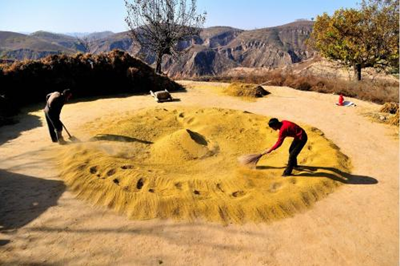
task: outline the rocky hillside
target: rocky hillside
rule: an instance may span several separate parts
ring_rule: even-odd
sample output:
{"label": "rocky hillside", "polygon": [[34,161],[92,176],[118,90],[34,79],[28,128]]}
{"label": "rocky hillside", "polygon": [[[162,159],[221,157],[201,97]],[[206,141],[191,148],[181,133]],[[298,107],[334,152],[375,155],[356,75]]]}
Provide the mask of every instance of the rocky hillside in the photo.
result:
{"label": "rocky hillside", "polygon": [[[229,70],[242,67],[249,68],[276,68],[290,65],[312,57],[316,51],[308,49],[305,44],[306,39],[312,31],[313,21],[300,21],[280,26],[247,31],[228,27],[212,27],[203,29],[200,34],[182,41],[178,45],[183,54],[178,60],[165,56],[163,63],[163,71],[172,77],[192,77],[208,75],[218,75]],[[129,38],[128,31],[114,34],[109,33],[100,38],[90,39],[91,52],[96,54],[117,49],[123,50],[140,57],[150,64],[154,64],[155,60],[154,55],[143,49]],[[76,43],[76,39],[65,35],[47,34],[43,32],[39,32],[27,37],[62,48],[60,51],[68,53],[82,51],[81,47]],[[21,59],[22,55],[14,56],[16,52],[12,46],[3,47],[1,38],[3,32],[0,32],[0,51],[5,49],[9,53],[3,53],[2,59],[8,59],[12,58]],[[28,53],[26,57],[31,58]],[[38,58],[38,54],[33,58]]]}
{"label": "rocky hillside", "polygon": [[215,75],[220,74],[230,69],[239,67],[256,68],[276,68],[290,65],[312,57],[316,52],[306,48],[305,42],[312,30],[312,22],[297,22],[277,27],[260,29],[249,31],[242,31],[235,29],[228,28],[216,30],[214,29],[205,29],[200,36],[200,41],[187,48],[179,63],[172,60],[165,62],[163,70],[172,76],[192,76]]}

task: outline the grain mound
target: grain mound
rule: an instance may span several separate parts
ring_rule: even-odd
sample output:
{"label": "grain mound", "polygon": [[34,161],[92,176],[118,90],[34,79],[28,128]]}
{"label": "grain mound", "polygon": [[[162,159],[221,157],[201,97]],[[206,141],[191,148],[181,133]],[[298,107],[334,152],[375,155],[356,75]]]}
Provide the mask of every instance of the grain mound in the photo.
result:
{"label": "grain mound", "polygon": [[278,134],[265,126],[270,118],[240,111],[213,108],[209,109],[183,108],[155,109],[143,110],[118,116],[103,117],[84,126],[82,130],[92,136],[91,141],[64,147],[61,156],[61,174],[68,186],[79,196],[95,204],[107,206],[135,219],[172,218],[180,220],[194,220],[199,218],[224,223],[264,222],[288,217],[311,206],[315,202],[333,191],[337,186],[346,181],[350,166],[348,158],[340,152],[338,147],[325,138],[321,131],[303,125],[309,136],[309,140],[299,158],[299,164],[305,167],[294,172],[295,176],[287,178],[281,177],[288,157],[288,151],[291,141],[287,139],[279,150],[263,158],[256,169],[241,168],[236,161],[239,156],[260,151],[274,144]]}
{"label": "grain mound", "polygon": [[224,93],[231,96],[249,98],[261,98],[271,93],[267,91],[261,86],[255,85],[256,84],[236,83],[231,83],[225,90],[224,88]]}

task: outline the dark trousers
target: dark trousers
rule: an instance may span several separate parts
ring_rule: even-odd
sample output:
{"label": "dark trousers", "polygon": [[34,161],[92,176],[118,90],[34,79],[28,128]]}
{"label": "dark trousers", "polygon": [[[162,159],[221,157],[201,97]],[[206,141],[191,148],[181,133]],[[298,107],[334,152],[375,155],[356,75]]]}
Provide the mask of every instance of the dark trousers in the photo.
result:
{"label": "dark trousers", "polygon": [[307,134],[304,132],[301,140],[293,140],[293,141],[289,149],[289,158],[287,166],[284,172],[285,175],[290,175],[292,172],[293,168],[298,166],[297,161],[297,157],[305,145],[308,139]]}
{"label": "dark trousers", "polygon": [[51,138],[53,142],[58,142],[58,137],[57,132],[61,132],[63,127],[58,115],[53,115],[50,113],[45,111],[44,113],[45,113],[46,120]]}

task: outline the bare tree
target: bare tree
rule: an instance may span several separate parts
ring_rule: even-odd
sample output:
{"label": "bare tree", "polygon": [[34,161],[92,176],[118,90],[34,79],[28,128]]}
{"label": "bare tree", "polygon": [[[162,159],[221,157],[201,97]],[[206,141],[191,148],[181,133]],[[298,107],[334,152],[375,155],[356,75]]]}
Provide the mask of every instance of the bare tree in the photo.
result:
{"label": "bare tree", "polygon": [[196,9],[196,0],[124,0],[128,15],[125,20],[130,30],[131,38],[136,41],[144,48],[155,54],[156,58],[156,73],[161,74],[162,55],[169,55],[176,56],[180,53],[177,47],[177,43],[181,40],[188,36],[195,35],[199,33],[205,21],[206,13],[201,14],[197,14]]}

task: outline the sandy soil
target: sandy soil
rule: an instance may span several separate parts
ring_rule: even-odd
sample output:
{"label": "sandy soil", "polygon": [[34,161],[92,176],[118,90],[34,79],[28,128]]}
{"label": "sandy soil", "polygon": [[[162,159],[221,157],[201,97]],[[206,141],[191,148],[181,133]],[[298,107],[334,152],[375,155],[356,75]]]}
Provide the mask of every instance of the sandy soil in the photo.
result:
{"label": "sandy soil", "polygon": [[[368,120],[362,113],[378,110],[380,106],[351,99],[357,104],[357,108],[340,108],[335,105],[338,96],[296,91],[289,88],[265,87],[273,94],[254,103],[222,95],[214,89],[218,84],[204,84],[197,88],[195,83],[186,83],[189,87],[188,92],[173,94],[182,101],[161,104],[165,106],[180,105],[229,108],[243,110],[312,125],[320,129],[351,159],[353,166],[353,183],[345,185],[326,198],[318,202],[310,209],[293,217],[268,224],[223,225],[216,223],[197,222],[189,223],[166,220],[133,221],[108,209],[92,206],[87,202],[76,199],[60,179],[58,171],[52,162],[54,152],[60,147],[49,142],[47,130],[43,125],[42,111],[34,111],[22,117],[19,124],[0,128],[0,265],[32,264],[49,265],[243,265],[399,265],[399,244],[398,231],[399,213],[398,196],[399,160],[398,139],[394,138],[394,129]],[[129,111],[145,107],[160,106],[149,96],[134,96],[126,98],[114,98],[67,104],[62,113],[63,121],[78,138],[81,124],[112,113]],[[360,177],[369,177],[376,184],[359,184]]]}

